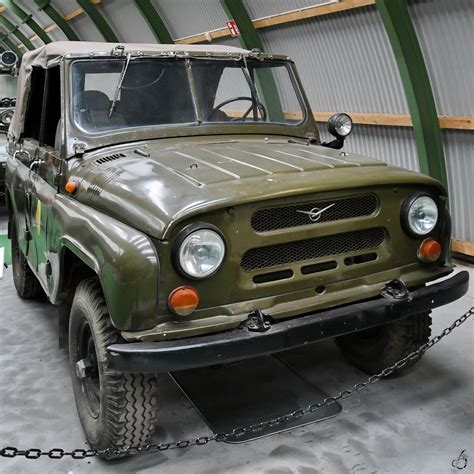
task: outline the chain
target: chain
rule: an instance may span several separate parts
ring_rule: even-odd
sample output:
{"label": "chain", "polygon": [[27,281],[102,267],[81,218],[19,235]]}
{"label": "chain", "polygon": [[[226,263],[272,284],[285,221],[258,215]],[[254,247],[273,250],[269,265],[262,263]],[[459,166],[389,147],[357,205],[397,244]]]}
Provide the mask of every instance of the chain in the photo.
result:
{"label": "chain", "polygon": [[6,447],[0,450],[0,457],[12,458],[22,456],[28,459],[37,459],[43,456],[53,459],[61,459],[67,455],[75,459],[83,459],[96,456],[134,455],[143,452],[155,452],[173,449],[180,449],[195,446],[205,445],[211,442],[224,442],[230,437],[239,437],[249,433],[257,433],[265,429],[283,424],[300,418],[321,408],[335,403],[365,389],[369,386],[392,374],[394,371],[402,369],[408,363],[419,358],[432,347],[474,315],[474,307],[471,307],[468,311],[437,335],[421,346],[392,365],[386,368],[379,373],[371,376],[334,396],[328,397],[321,401],[273,419],[243,427],[237,427],[228,433],[222,433],[179,441],[174,441],[166,443],[152,444],[144,446],[126,446],[118,448],[109,448],[101,450],[89,449],[77,449],[70,451],[56,448],[46,451],[35,448],[24,450],[20,450],[14,447]]}

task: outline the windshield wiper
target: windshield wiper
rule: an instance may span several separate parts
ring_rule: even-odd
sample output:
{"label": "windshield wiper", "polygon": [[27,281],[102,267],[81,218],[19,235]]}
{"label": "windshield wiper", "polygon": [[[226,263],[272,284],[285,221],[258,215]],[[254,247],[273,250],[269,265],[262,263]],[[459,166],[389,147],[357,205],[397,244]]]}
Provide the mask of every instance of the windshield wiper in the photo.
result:
{"label": "windshield wiper", "polygon": [[108,118],[110,119],[114,111],[123,82],[131,59],[131,53],[129,52],[126,57],[126,60],[121,72],[119,80],[116,87],[113,100],[109,110]]}
{"label": "windshield wiper", "polygon": [[250,75],[248,68],[247,62],[245,56],[243,56],[244,67],[241,68],[247,83],[250,89],[251,94],[256,106],[259,111],[262,118],[266,117],[265,116],[265,109],[258,96],[258,93],[255,85]]}

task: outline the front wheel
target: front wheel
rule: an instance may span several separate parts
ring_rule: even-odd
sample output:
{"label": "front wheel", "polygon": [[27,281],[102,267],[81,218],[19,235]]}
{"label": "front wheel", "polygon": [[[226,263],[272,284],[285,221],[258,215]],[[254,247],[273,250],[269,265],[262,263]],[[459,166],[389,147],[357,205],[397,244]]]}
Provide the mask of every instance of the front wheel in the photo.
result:
{"label": "front wheel", "polygon": [[[428,341],[431,334],[431,325],[432,321],[429,312],[419,313],[405,319],[378,327],[338,337],[336,342],[345,358],[355,366],[365,372],[371,375],[379,373],[384,369],[393,365],[399,360],[416,350]],[[396,375],[415,364],[421,359],[421,355],[410,361],[401,369],[396,370],[392,373]]]}
{"label": "front wheel", "polygon": [[78,414],[89,444],[93,449],[102,450],[108,448],[113,450],[101,456],[107,459],[111,459],[125,456],[112,451],[127,446],[142,447],[149,444],[154,428],[156,417],[156,376],[141,374],[118,373],[107,369],[109,357],[106,348],[113,343],[123,342],[119,334],[112,325],[99,282],[95,278],[81,282],[77,288],[71,309],[69,328],[69,353],[72,383]]}

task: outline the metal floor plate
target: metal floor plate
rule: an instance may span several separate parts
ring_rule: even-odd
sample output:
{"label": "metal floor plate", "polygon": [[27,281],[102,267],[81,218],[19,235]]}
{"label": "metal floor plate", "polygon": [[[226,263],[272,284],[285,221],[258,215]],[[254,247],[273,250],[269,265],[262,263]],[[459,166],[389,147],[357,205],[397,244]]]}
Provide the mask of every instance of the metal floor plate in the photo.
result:
{"label": "metal floor plate", "polygon": [[[227,365],[214,366],[175,372],[171,373],[172,377],[214,433],[227,433],[238,427],[266,421],[323,400],[328,395],[311,384],[291,368],[275,357],[267,356]],[[293,421],[266,429],[256,433],[250,433],[240,436],[227,438],[226,443],[240,443],[277,433],[333,417],[341,411],[341,407],[337,402]]]}

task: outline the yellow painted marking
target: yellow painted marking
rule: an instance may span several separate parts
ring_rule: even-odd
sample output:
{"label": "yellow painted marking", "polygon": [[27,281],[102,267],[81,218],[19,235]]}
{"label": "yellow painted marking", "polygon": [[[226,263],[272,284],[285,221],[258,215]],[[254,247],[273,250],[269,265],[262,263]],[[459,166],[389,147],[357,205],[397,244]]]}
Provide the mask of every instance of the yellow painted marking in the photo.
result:
{"label": "yellow painted marking", "polygon": [[35,217],[35,222],[36,234],[39,235],[40,235],[41,229],[41,201],[38,200],[37,203]]}

